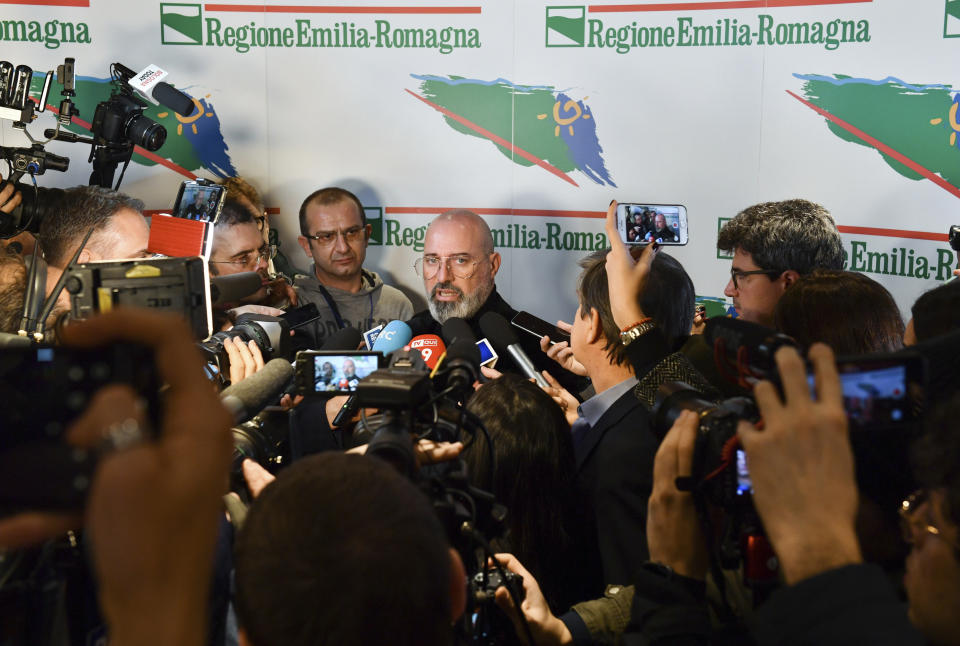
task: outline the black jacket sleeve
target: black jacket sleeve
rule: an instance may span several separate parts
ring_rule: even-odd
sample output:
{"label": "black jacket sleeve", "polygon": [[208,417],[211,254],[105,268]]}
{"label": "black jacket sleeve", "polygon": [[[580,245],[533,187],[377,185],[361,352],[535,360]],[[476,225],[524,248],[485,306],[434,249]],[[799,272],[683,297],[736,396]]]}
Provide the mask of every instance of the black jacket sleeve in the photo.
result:
{"label": "black jacket sleeve", "polygon": [[751,629],[759,646],[847,646],[851,644],[869,644],[873,646],[922,646],[924,641],[921,635],[909,622],[905,606],[897,597],[893,588],[880,568],[876,566],[860,564],[847,566],[826,572],[777,591],[758,611]]}
{"label": "black jacket sleeve", "polygon": [[669,576],[643,568],[635,578],[635,591],[632,604],[630,622],[623,637],[623,643],[628,646],[705,646],[710,643],[711,627],[705,595],[705,586],[704,582],[673,574]]}

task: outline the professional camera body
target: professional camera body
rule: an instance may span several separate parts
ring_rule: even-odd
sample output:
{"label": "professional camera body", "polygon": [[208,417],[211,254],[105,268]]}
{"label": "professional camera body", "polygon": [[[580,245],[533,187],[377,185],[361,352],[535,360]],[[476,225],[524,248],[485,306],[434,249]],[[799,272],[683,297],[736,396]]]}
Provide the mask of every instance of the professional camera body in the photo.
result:
{"label": "professional camera body", "polygon": [[183,314],[197,339],[208,337],[211,325],[209,286],[204,270],[203,258],[188,258],[158,258],[84,263],[69,267],[64,285],[71,298],[71,316],[81,320],[123,305]]}
{"label": "professional camera body", "polygon": [[[659,387],[653,411],[654,432],[662,439],[683,410],[694,410],[700,419],[691,475],[686,485],[693,492],[704,527],[704,535],[712,538],[713,563],[725,569],[742,569],[745,581],[761,594],[777,583],[777,563],[752,503],[752,486],[746,455],[739,443],[737,428],[742,419],[754,424],[761,421],[755,402],[749,395],[717,401],[681,382],[666,382]],[[926,361],[918,353],[906,351],[836,359],[850,428],[860,490],[872,499],[892,507],[914,488],[907,459],[909,444],[919,431],[919,410],[925,385]],[[801,349],[790,337],[753,323],[725,318],[709,319],[704,336],[713,345],[718,365],[747,390],[762,378],[780,388],[774,354],[783,346]],[[808,367],[808,382],[813,389],[813,376]]]}
{"label": "professional camera body", "polygon": [[[7,61],[0,61],[0,119],[11,120],[14,128],[22,131],[31,143],[30,147],[0,147],[0,154],[7,161],[9,173],[6,181],[16,184],[26,173],[34,180],[32,185],[20,184],[21,203],[11,214],[0,214],[0,238],[12,237],[25,230],[36,233],[44,216],[63,192],[58,189],[41,188],[36,186],[35,176],[44,174],[48,170],[63,172],[68,169],[69,159],[44,150],[44,143],[34,139],[26,129],[36,118],[36,113],[45,112],[53,71],[47,73],[39,99],[35,101],[30,98],[30,88],[33,77],[33,70],[25,64],[15,67]],[[57,130],[63,125],[69,124],[72,116],[78,112],[71,99],[75,94],[74,59],[66,58],[64,64],[57,68],[57,79],[63,86],[62,94],[64,98],[60,105]]]}
{"label": "professional camera body", "polygon": [[291,345],[290,338],[290,325],[284,317],[250,313],[244,313],[239,316],[230,330],[217,332],[199,344],[200,350],[204,354],[208,364],[220,375],[229,370],[229,359],[223,344],[224,339],[231,338],[244,342],[254,341],[260,349],[265,362],[277,357],[289,358]]}
{"label": "professional camera body", "polygon": [[107,100],[97,105],[91,127],[94,137],[106,144],[124,144],[128,142],[151,151],[157,151],[165,142],[167,134],[165,128],[142,114],[147,106],[146,102],[134,96],[132,91],[118,90]]}

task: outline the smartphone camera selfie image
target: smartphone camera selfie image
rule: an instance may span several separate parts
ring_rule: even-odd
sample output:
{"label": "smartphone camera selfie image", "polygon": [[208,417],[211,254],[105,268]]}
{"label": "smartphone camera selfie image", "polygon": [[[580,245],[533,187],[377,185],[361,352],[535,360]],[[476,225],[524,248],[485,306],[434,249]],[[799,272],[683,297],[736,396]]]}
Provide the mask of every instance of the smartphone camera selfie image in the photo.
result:
{"label": "smartphone camera selfie image", "polygon": [[682,205],[673,205],[630,203],[619,203],[617,209],[616,216],[617,228],[621,238],[626,244],[642,245],[654,242],[666,245],[686,245],[688,241],[688,228],[687,209]]}
{"label": "smartphone camera selfie image", "polygon": [[376,352],[344,352],[304,351],[297,354],[296,365],[296,377],[298,394],[316,397],[331,397],[355,392],[360,381],[380,367],[381,354]]}
{"label": "smartphone camera selfie image", "polygon": [[207,222],[215,222],[222,208],[226,192],[223,186],[216,185],[207,180],[200,179],[192,181],[186,181],[181,184],[172,214],[176,217],[191,220],[197,220]]}

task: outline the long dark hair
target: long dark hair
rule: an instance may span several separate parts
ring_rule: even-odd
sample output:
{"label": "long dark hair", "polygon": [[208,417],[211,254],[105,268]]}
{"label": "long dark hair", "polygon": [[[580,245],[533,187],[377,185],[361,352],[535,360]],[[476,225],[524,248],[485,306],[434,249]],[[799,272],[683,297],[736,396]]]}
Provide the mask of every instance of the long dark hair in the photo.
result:
{"label": "long dark hair", "polygon": [[776,305],[774,316],[777,329],[791,336],[806,348],[814,342],[824,342],[838,354],[860,354],[895,351],[902,348],[904,325],[899,309],[890,293],[881,285],[865,275],[850,271],[818,270],[801,278],[786,290]]}
{"label": "long dark hair", "polygon": [[512,551],[535,576],[552,606],[564,611],[563,604],[581,599],[566,599],[561,584],[563,567],[558,567],[572,544],[573,475],[575,471],[575,462],[569,426],[559,406],[536,385],[516,375],[507,374],[479,388],[468,402],[467,408],[480,418],[490,435],[496,458],[496,470],[491,475],[486,439],[481,435],[463,453],[473,484],[493,493],[508,509],[509,533],[505,539],[494,542],[494,548]]}

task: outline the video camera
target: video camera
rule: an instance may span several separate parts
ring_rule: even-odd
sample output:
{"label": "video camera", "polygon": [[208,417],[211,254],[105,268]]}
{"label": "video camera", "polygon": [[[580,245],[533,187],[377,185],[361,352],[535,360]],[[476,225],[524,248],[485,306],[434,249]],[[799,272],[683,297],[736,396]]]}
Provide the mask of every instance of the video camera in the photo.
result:
{"label": "video camera", "polygon": [[[654,431],[662,439],[683,410],[694,410],[700,419],[689,485],[698,504],[705,536],[718,538],[711,547],[714,563],[728,570],[743,566],[744,580],[759,591],[776,583],[777,566],[752,503],[752,486],[745,452],[741,449],[736,429],[742,419],[752,423],[760,421],[759,412],[751,396],[734,397],[719,402],[681,382],[666,382],[659,387],[653,410]],[[856,461],[859,487],[868,497],[894,505],[913,489],[907,457],[909,444],[917,434],[926,374],[926,361],[919,353],[905,352],[839,357],[837,363]],[[716,362],[730,378],[748,390],[760,380],[768,380],[780,389],[774,354],[783,346],[803,351],[792,338],[759,325],[735,319],[713,318],[707,321],[704,336],[714,348]],[[815,379],[808,369],[808,380],[812,391]],[[715,532],[713,524],[718,518],[723,525]]]}
{"label": "video camera", "polygon": [[[26,129],[36,118],[36,113],[45,112],[53,75],[52,71],[47,72],[39,99],[35,100],[29,96],[34,72],[26,65],[13,66],[9,61],[0,61],[0,119],[13,121],[13,127],[22,131],[31,142],[31,147],[10,147],[0,146],[0,154],[7,161],[8,169],[7,183],[18,184],[23,175],[28,174],[33,181],[32,186],[20,185],[21,203],[11,214],[0,213],[0,238],[12,237],[25,230],[36,234],[46,213],[62,194],[62,190],[37,187],[35,177],[49,170],[64,172],[68,169],[70,159],[45,151],[44,144],[51,139],[42,142],[35,140]],[[75,95],[74,58],[67,58],[57,69],[57,80],[63,87],[56,132],[64,125],[70,124],[71,117],[79,112],[71,101]]]}
{"label": "video camera", "polygon": [[480,353],[469,327],[459,318],[445,322],[442,335],[448,342],[445,354],[430,374],[418,350],[403,350],[393,353],[388,367],[375,371],[359,382],[356,391],[359,407],[380,408],[379,419],[363,418],[364,433],[371,436],[365,454],[385,460],[418,484],[431,501],[452,546],[457,549],[468,571],[468,609],[457,628],[467,643],[487,644],[500,643],[501,636],[513,634],[512,627],[492,601],[494,592],[502,585],[506,586],[518,608],[522,598],[522,586],[513,575],[500,569],[488,570],[487,563],[494,553],[489,541],[505,535],[507,511],[491,494],[471,484],[465,461],[458,460],[434,466],[418,467],[414,449],[414,438],[445,442],[466,441],[480,433],[487,436],[487,446],[491,452],[491,469],[495,469],[492,445],[481,421],[463,406],[479,375]]}
{"label": "video camera", "polygon": [[[89,184],[118,189],[124,173],[113,187],[113,177],[118,166],[122,161],[125,170],[137,145],[154,152],[164,144],[167,134],[164,127],[143,114],[148,104],[137,96],[134,85],[153,88],[152,96],[159,102],[186,117],[194,110],[193,100],[164,82],[139,83],[143,77],[119,63],[112,64],[110,69],[113,87],[110,97],[96,106],[90,128],[92,137],[85,137],[61,130],[80,112],[72,101],[76,95],[75,74],[75,58],[66,58],[56,71],[57,82],[62,85],[56,128],[44,130],[45,141],[38,141],[26,129],[36,118],[36,114],[45,112],[54,74],[51,70],[46,73],[39,98],[35,99],[29,95],[35,71],[27,65],[14,66],[9,61],[0,61],[0,119],[12,121],[14,128],[22,131],[31,143],[30,147],[0,147],[0,155],[8,163],[7,183],[18,184],[23,175],[30,175],[32,186],[19,184],[22,202],[11,214],[0,213],[0,238],[10,238],[24,231],[37,233],[43,219],[62,194],[62,190],[37,187],[35,178],[49,170],[64,172],[69,168],[69,159],[46,151],[44,145],[53,140],[92,145],[88,161],[92,162],[93,168]],[[164,77],[162,70],[151,66],[145,72],[158,72]]]}

